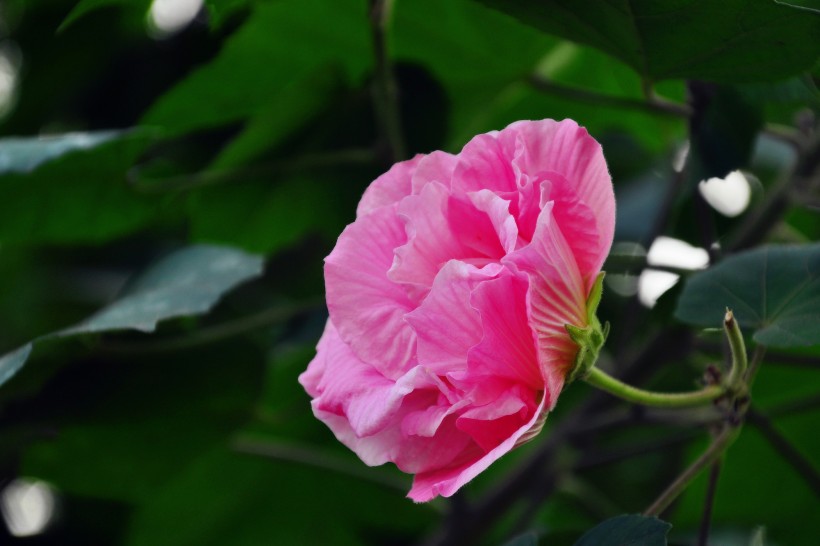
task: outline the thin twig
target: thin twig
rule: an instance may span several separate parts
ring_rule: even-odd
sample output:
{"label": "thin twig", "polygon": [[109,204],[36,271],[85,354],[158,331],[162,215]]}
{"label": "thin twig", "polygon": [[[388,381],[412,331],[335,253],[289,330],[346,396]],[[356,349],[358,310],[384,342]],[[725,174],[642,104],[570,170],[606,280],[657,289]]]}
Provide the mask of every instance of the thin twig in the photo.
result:
{"label": "thin twig", "polygon": [[697,546],[707,546],[715,497],[721,468],[721,461],[719,459],[712,464],[710,469],[708,486],[700,525],[699,529]]}
{"label": "thin twig", "polygon": [[528,83],[534,88],[545,93],[595,105],[623,109],[635,110],[681,118],[688,118],[691,114],[691,110],[688,105],[669,101],[654,95],[646,99],[637,99],[615,96],[558,83],[538,74],[534,74],[529,77]]}
{"label": "thin twig", "polygon": [[820,473],[804,455],[781,433],[767,416],[754,408],[750,408],[747,413],[747,421],[760,431],[770,444],[782,457],[801,477],[810,487],[816,496],[820,497]]}
{"label": "thin twig", "polygon": [[375,111],[380,131],[386,143],[389,154],[389,163],[405,159],[406,155],[398,98],[398,91],[388,50],[387,37],[393,4],[393,0],[371,0],[371,30],[373,42],[375,61],[373,86]]}
{"label": "thin twig", "polygon": [[659,516],[677,498],[700,472],[718,460],[733,442],[739,433],[739,429],[735,427],[725,426],[721,432],[716,436],[706,451],[702,454],[662,492],[659,496],[643,513],[648,516]]}

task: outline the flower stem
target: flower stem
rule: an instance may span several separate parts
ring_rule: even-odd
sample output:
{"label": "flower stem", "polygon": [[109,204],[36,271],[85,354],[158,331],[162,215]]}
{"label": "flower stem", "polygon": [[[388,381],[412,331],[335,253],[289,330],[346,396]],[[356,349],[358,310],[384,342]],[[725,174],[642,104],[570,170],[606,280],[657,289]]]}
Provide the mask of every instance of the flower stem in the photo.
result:
{"label": "flower stem", "polygon": [[724,328],[730,347],[732,358],[732,364],[727,382],[729,387],[736,390],[742,386],[748,366],[747,354],[742,334],[731,310],[727,309],[724,319]]}
{"label": "flower stem", "polygon": [[604,372],[597,367],[592,367],[584,378],[586,382],[611,394],[627,401],[648,406],[665,407],[689,407],[707,404],[724,395],[726,391],[724,387],[717,385],[708,386],[696,391],[673,393],[658,392],[641,389],[626,384]]}

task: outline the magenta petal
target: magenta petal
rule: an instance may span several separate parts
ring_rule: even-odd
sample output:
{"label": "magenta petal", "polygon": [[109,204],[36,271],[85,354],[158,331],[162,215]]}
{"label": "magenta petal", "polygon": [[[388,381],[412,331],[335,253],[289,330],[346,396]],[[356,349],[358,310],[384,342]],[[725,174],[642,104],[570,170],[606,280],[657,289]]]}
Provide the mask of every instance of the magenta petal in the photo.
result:
{"label": "magenta petal", "polygon": [[388,171],[380,176],[370,184],[359,203],[357,210],[357,217],[364,215],[378,208],[398,203],[401,199],[411,194],[412,188],[411,180],[417,166],[426,156],[419,154],[412,159],[394,164]]}
{"label": "magenta petal", "polygon": [[577,352],[577,347],[566,331],[565,324],[582,326],[586,324],[586,291],[573,254],[553,216],[553,202],[548,202],[539,216],[532,243],[505,258],[505,263],[527,274],[529,278],[528,300],[529,310],[528,316],[531,328],[535,333],[538,350],[538,361],[547,384],[547,395],[554,401],[563,386],[564,378]]}
{"label": "magenta petal", "polygon": [[388,279],[387,272],[393,262],[393,249],[406,241],[403,224],[396,215],[394,207],[381,207],[366,215],[347,227],[341,235],[334,250],[325,260],[325,277],[328,307],[331,319],[341,337],[359,358],[375,366],[387,377],[395,379],[406,371],[415,351],[415,333],[404,320],[404,315],[418,305],[409,299],[405,290]]}
{"label": "magenta petal", "polygon": [[488,467],[492,463],[515,447],[517,443],[537,422],[541,413],[544,409],[544,401],[543,398],[527,422],[512,433],[509,437],[487,453],[481,455],[477,447],[473,454],[475,458],[464,457],[465,461],[449,467],[429,472],[420,473],[416,475],[408,497],[417,502],[426,502],[439,495],[446,497],[450,497],[459,489]]}
{"label": "magenta petal", "polygon": [[470,349],[468,355],[469,376],[485,382],[488,378],[501,378],[522,383],[536,389],[543,389],[543,378],[539,367],[534,336],[528,319],[527,304],[528,280],[508,274],[479,284],[472,294],[470,303],[480,313],[483,336],[480,343]]}

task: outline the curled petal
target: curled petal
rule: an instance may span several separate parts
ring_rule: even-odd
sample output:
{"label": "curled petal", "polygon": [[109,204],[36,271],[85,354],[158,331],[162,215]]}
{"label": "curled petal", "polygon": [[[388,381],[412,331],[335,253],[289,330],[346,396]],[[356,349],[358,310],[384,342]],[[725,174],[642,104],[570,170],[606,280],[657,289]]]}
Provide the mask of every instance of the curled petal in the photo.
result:
{"label": "curled petal", "polygon": [[406,240],[403,226],[392,205],[374,210],[347,227],[339,238],[335,248],[325,261],[326,298],[331,319],[341,338],[359,358],[373,365],[389,378],[398,378],[408,369],[415,352],[415,334],[403,316],[416,307],[417,303],[408,297],[406,290],[388,279],[387,272],[393,262],[393,248],[402,245]]}
{"label": "curled petal", "polygon": [[371,183],[364,193],[357,208],[357,217],[360,217],[378,208],[395,204],[412,193],[412,177],[418,165],[426,156],[420,154],[411,159],[394,164],[389,170]]}

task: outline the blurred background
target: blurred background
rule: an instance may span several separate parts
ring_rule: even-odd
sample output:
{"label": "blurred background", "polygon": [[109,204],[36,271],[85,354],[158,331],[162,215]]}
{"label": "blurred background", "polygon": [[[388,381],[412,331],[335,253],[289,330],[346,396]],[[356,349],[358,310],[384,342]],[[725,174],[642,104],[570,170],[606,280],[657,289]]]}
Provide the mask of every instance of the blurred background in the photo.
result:
{"label": "blurred background", "polygon": [[[703,428],[676,425],[596,395],[585,385],[571,386],[538,439],[501,460],[455,498],[417,506],[405,498],[411,479],[390,467],[368,469],[310,413],[309,399],[295,380],[310,360],[325,320],[322,261],[354,213],[364,187],[397,160],[438,149],[456,152],[473,136],[521,119],[574,118],[601,142],[616,188],[619,220],[600,317],[613,323],[605,364],[644,385],[687,390],[706,366],[724,359],[720,335],[694,332],[672,318],[681,278],[733,251],[769,242],[808,242],[820,239],[819,188],[804,183],[783,199],[783,185],[801,168],[816,167],[820,18],[807,1],[801,8],[767,1],[680,4],[673,11],[659,2],[500,2],[409,0],[392,3],[336,0],[2,0],[0,14],[0,343],[2,386],[0,390],[0,542],[12,544],[244,545],[249,544],[502,544],[517,533],[535,528],[544,544],[572,544],[584,531],[612,515],[640,512],[709,439]],[[755,403],[768,414],[733,446],[721,475],[713,515],[713,544],[747,544],[756,527],[767,527],[767,544],[816,545],[818,503],[820,347],[772,353],[756,384]],[[216,245],[239,256],[242,271],[208,296],[196,292],[151,335],[80,322],[134,289],[134,276],[193,244]],[[691,544],[700,524],[707,487],[704,477],[664,517],[674,524],[669,543]],[[36,339],[32,354],[10,353]],[[79,322],[72,334],[45,336]]]}

